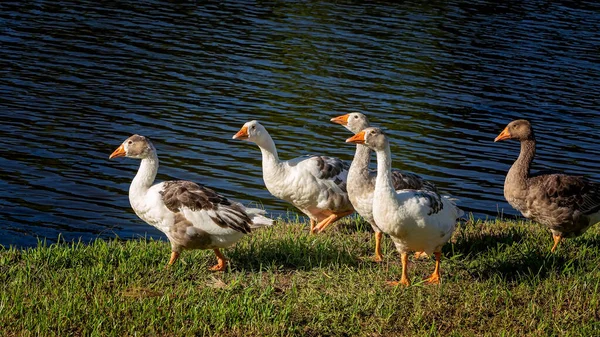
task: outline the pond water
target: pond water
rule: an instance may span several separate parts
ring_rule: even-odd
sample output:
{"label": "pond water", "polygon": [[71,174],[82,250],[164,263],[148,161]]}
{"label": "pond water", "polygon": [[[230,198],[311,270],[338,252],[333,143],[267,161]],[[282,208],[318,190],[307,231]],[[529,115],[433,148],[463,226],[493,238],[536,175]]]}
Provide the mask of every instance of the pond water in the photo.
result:
{"label": "pond water", "polygon": [[307,153],[334,155],[350,161],[355,149],[344,142],[350,132],[328,121],[332,117],[356,110],[368,114],[373,124],[384,127],[391,137],[394,167],[419,174],[435,182],[443,193],[459,197],[461,207],[480,218],[516,215],[503,198],[503,178],[519,150],[517,142],[492,143],[495,136],[513,119],[526,118],[533,122],[538,140],[536,169],[554,168],[600,180],[600,122],[598,110],[600,81],[600,4],[595,2],[545,1],[499,2],[492,1],[316,2],[311,3],[248,1],[200,4],[195,2],[133,1],[100,4],[95,1],[60,1],[1,2],[0,10],[0,245],[36,246],[38,237],[54,242],[60,233],[65,239],[160,237],[160,233],[137,218],[130,208],[126,191],[140,162],[132,159],[108,160],[108,155],[133,132],[151,137],[158,150],[161,166],[158,179],[188,179],[208,185],[225,195],[246,203],[258,202],[277,217],[294,208],[270,196],[263,186],[259,150],[255,145],[230,139],[246,120],[258,119],[270,131],[284,160]]}

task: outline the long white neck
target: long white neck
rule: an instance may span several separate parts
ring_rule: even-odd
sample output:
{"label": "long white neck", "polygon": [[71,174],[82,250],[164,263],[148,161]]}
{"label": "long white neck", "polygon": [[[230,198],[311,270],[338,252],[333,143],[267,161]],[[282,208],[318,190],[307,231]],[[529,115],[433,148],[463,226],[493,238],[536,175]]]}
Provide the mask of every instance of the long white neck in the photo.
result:
{"label": "long white neck", "polygon": [[141,198],[146,194],[153,183],[157,174],[159,163],[157,155],[154,152],[150,157],[142,159],[139,169],[130,186],[129,192],[130,200]]}
{"label": "long white neck", "polygon": [[259,142],[256,142],[260,149],[261,150],[262,158],[263,178],[265,179],[280,170],[282,165],[280,160],[278,156],[277,150],[274,142],[270,135],[267,133],[263,135]]}
{"label": "long white neck", "polygon": [[391,152],[388,144],[384,149],[378,150],[376,151],[377,159],[377,174],[375,190],[379,193],[386,192],[384,194],[395,195],[395,190],[392,183],[391,168]]}

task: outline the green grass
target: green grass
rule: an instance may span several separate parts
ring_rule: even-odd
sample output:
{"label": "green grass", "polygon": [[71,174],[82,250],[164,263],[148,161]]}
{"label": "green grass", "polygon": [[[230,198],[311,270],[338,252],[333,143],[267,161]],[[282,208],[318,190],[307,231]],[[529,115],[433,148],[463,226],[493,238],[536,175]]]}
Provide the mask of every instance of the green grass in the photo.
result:
{"label": "green grass", "polygon": [[364,224],[349,221],[320,235],[307,235],[306,224],[284,223],[255,233],[223,253],[231,259],[229,271],[214,274],[206,269],[217,261],[211,251],[185,251],[180,261],[168,270],[163,269],[171,253],[169,243],[150,240],[119,240],[53,244],[25,250],[0,249],[0,335],[5,336],[143,336],[177,336],[200,335],[225,336],[519,336],[600,336],[600,231],[597,226],[581,237],[563,241],[555,254],[549,253],[552,242],[550,234],[540,226],[526,222],[470,222],[460,225],[451,242],[445,246],[442,267],[443,283],[439,286],[424,285],[421,280],[433,271],[433,259],[414,261],[409,270],[413,285],[407,288],[386,286],[385,281],[399,279],[401,269],[398,256],[389,239],[384,239],[385,260],[380,265],[370,261],[374,244]]}

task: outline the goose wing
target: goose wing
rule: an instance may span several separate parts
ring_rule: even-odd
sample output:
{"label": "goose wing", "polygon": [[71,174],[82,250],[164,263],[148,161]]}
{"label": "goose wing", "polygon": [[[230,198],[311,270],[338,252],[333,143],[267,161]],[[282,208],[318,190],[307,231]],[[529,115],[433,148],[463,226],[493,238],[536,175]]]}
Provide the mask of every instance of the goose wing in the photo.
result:
{"label": "goose wing", "polygon": [[438,193],[437,192],[437,187],[432,183],[415,174],[399,171],[401,170],[394,169],[392,172],[392,182],[396,190],[407,189],[421,190],[421,189]]}
{"label": "goose wing", "polygon": [[180,181],[169,181],[163,183],[163,188],[160,193],[163,202],[168,209],[175,213],[186,213],[190,211],[194,213],[199,213],[201,219],[207,216],[218,226],[224,228],[229,228],[244,233],[250,233],[252,221],[241,204],[229,200],[209,188],[190,181]]}
{"label": "goose wing", "polygon": [[313,177],[316,184],[316,194],[317,208],[333,210],[350,210],[352,207],[348,197],[346,184],[349,167],[349,164],[337,158],[325,156],[304,156],[297,159],[296,175],[303,176],[308,175]]}
{"label": "goose wing", "polygon": [[543,175],[536,175],[530,178],[529,185],[537,187],[536,192],[542,197],[550,200],[550,202],[557,205],[561,208],[568,208],[573,211],[578,211],[585,215],[593,214],[600,211],[600,183],[592,182],[586,178],[581,176],[574,176],[563,174],[547,174]]}
{"label": "goose wing", "polygon": [[309,173],[322,183],[324,183],[331,187],[335,186],[342,190],[345,194],[346,190],[346,181],[349,168],[349,164],[337,158],[325,156],[311,155],[306,155],[290,161],[291,166],[295,166],[299,169]]}

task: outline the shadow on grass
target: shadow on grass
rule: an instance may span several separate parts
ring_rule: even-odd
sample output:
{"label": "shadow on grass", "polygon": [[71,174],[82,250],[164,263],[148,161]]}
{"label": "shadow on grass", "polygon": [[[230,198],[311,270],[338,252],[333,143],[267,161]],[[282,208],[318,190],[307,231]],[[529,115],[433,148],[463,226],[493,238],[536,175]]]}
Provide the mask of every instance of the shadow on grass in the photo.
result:
{"label": "shadow on grass", "polygon": [[523,240],[524,234],[521,229],[511,228],[499,230],[487,229],[476,232],[468,232],[463,228],[461,228],[452,245],[451,248],[449,244],[444,247],[444,254],[457,254],[470,255],[477,254],[493,250],[501,246],[510,246],[520,242]]}
{"label": "shadow on grass", "polygon": [[359,265],[359,260],[349,252],[341,249],[336,245],[325,243],[316,243],[312,240],[300,239],[292,239],[274,240],[267,243],[263,242],[254,242],[248,246],[231,249],[228,256],[233,261],[235,261],[233,268],[238,269],[243,269],[255,272],[262,270],[277,270],[281,271],[290,270],[301,270],[305,271],[334,265],[337,266],[343,265],[355,267]]}
{"label": "shadow on grass", "polygon": [[527,280],[542,280],[547,278],[552,274],[567,272],[581,272],[581,269],[586,269],[585,265],[582,265],[580,261],[567,258],[559,254],[554,254],[537,251],[530,251],[524,254],[507,255],[503,258],[494,259],[492,258],[470,266],[470,273],[475,279],[484,280],[495,278],[499,278],[504,281],[513,282],[519,282]]}
{"label": "shadow on grass", "polygon": [[335,229],[344,234],[350,234],[358,232],[367,232],[372,233],[374,232],[371,225],[367,222],[360,218],[350,218],[346,220],[341,220],[329,227],[335,227]]}
{"label": "shadow on grass", "polygon": [[[565,240],[570,240],[570,242],[572,242],[576,245],[582,246],[584,245],[588,247],[600,247],[600,235],[595,235],[591,236],[589,235],[586,235],[575,238],[569,238]],[[559,244],[558,251],[560,251],[561,247]],[[564,244],[565,239],[564,241],[560,244]],[[550,245],[551,243],[551,239],[549,243]]]}

